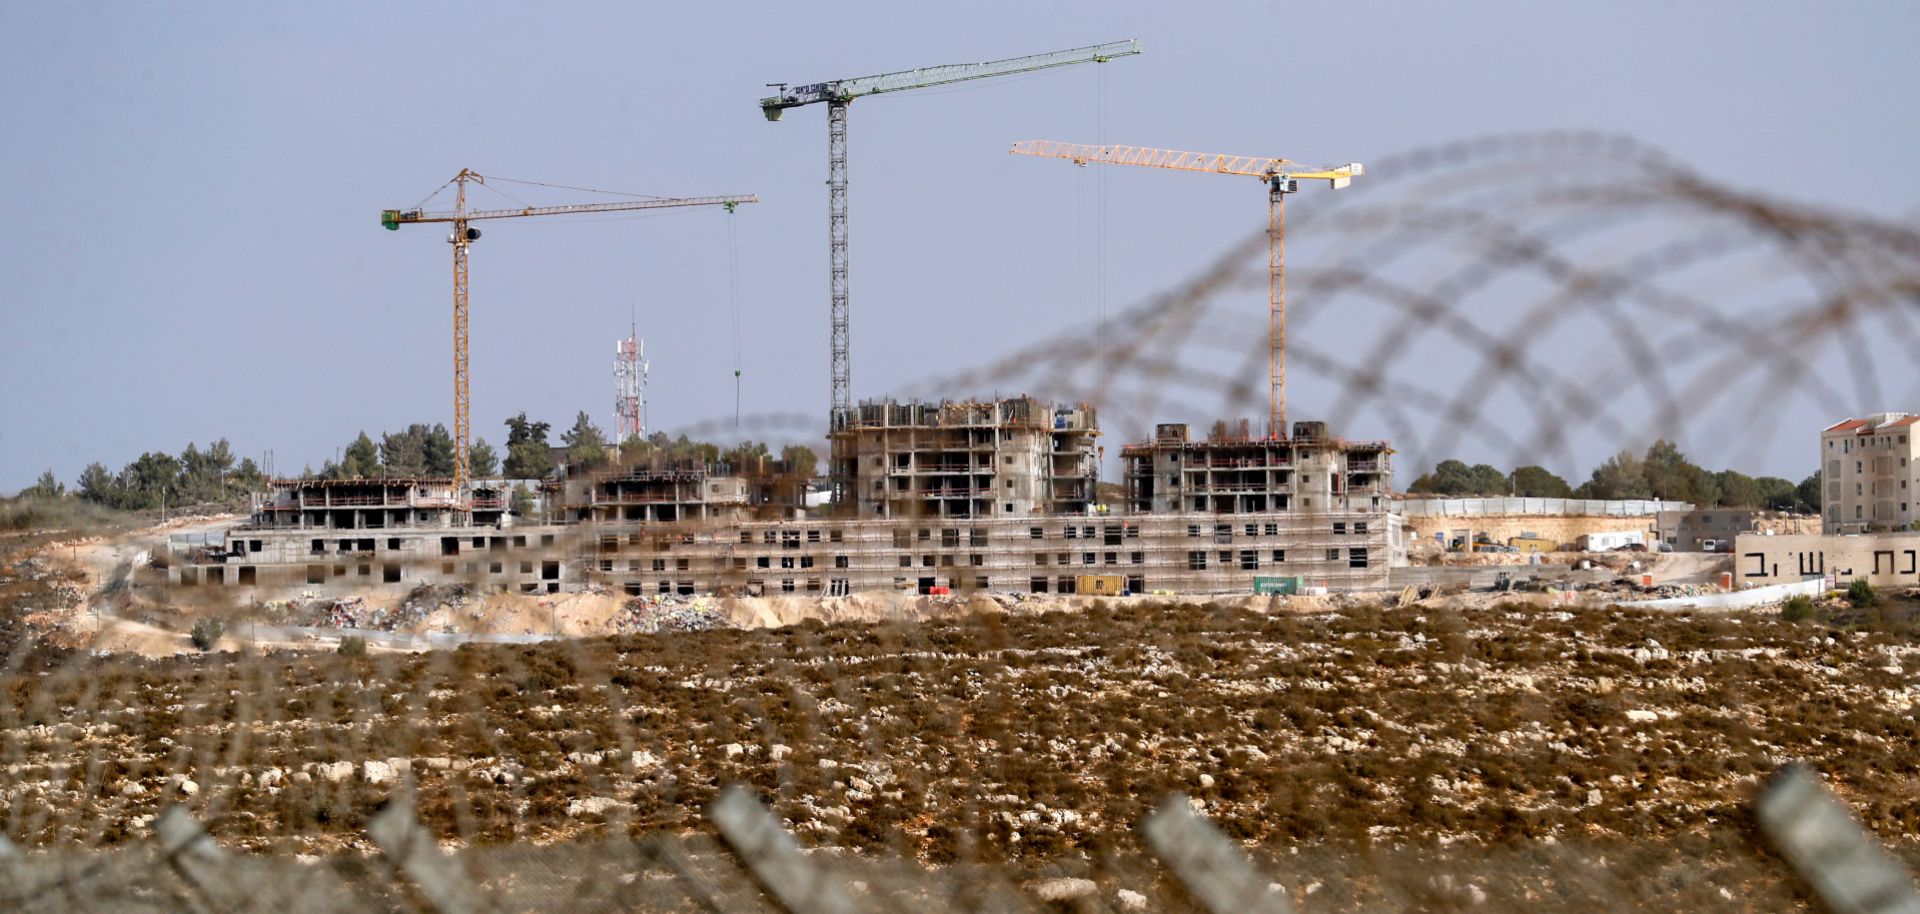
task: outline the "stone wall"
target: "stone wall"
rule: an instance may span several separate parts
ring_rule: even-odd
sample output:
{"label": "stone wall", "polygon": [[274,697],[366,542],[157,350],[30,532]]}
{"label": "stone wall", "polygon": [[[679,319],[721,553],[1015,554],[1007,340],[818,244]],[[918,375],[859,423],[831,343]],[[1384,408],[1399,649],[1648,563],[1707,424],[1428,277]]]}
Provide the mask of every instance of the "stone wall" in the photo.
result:
{"label": "stone wall", "polygon": [[1647,542],[1655,542],[1656,518],[1652,515],[1632,517],[1600,516],[1491,515],[1487,516],[1403,516],[1406,525],[1412,529],[1409,540],[1432,544],[1436,533],[1445,533],[1450,541],[1463,532],[1468,542],[1483,531],[1496,543],[1505,544],[1508,539],[1530,533],[1552,541],[1569,550],[1582,534],[1607,532],[1638,531],[1645,533]]}

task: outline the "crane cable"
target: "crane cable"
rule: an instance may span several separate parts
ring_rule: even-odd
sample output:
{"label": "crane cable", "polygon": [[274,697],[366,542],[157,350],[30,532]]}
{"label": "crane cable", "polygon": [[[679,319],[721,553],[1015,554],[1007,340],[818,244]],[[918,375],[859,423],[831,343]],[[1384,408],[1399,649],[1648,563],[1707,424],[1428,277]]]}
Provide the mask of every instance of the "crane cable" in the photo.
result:
{"label": "crane cable", "polygon": [[[487,188],[523,206],[530,205],[491,185],[494,181],[523,185],[650,200],[664,200],[673,198],[658,195],[624,192],[502,177],[488,175],[484,176],[476,175],[479,179],[473,183]],[[412,207],[417,210],[422,209],[435,198],[458,180],[457,176],[445,182]]]}
{"label": "crane cable", "polygon": [[729,205],[727,213],[727,223],[729,250],[729,288],[732,329],[732,347],[736,393],[736,405],[735,426],[739,428],[741,412],[742,358],[741,335],[741,323],[739,301],[737,225],[734,209]]}
{"label": "crane cable", "polygon": [[491,176],[487,176],[486,181],[502,181],[517,184],[600,194],[646,199],[671,199],[656,195],[616,191],[518,179]]}

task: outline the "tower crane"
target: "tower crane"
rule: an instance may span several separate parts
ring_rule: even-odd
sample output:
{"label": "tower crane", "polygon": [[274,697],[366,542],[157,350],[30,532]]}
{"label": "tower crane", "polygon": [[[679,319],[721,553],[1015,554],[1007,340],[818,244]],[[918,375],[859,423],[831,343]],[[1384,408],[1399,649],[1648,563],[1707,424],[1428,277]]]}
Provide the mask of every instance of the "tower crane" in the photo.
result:
{"label": "tower crane", "polygon": [[[1142,53],[1138,40],[1128,40],[989,62],[933,66],[873,76],[842,79],[791,87],[784,83],[769,84],[777,93],[761,99],[759,105],[768,121],[778,121],[786,109],[822,102],[827,103],[829,140],[828,154],[831,356],[831,430],[841,430],[851,412],[848,328],[848,295],[847,114],[850,101],[863,96],[924,88],[977,79],[1004,76],[1082,63],[1099,62]],[[845,473],[836,460],[832,468],[834,498],[837,503],[844,495]]]}
{"label": "tower crane", "polygon": [[455,443],[453,492],[456,501],[464,503],[470,472],[470,414],[468,344],[469,285],[468,247],[482,235],[468,223],[483,220],[555,215],[574,215],[674,207],[721,205],[730,211],[739,204],[759,202],[756,195],[730,195],[692,198],[649,198],[599,203],[550,206],[523,206],[509,209],[469,210],[466,201],[468,184],[486,184],[487,177],[464,167],[449,183],[455,185],[455,203],[452,211],[430,212],[418,208],[381,211],[381,225],[391,231],[403,224],[424,223],[450,223],[453,230],[448,239],[453,248],[453,310]]}
{"label": "tower crane", "polygon": [[1014,154],[1068,159],[1084,166],[1091,163],[1142,166],[1184,171],[1258,177],[1267,185],[1269,205],[1269,438],[1284,438],[1287,434],[1285,371],[1284,196],[1297,191],[1299,179],[1328,180],[1334,189],[1347,187],[1355,177],[1365,174],[1362,164],[1310,166],[1284,159],[1188,152],[1116,145],[1096,146],[1047,141],[1024,141],[1015,143],[1010,151]]}

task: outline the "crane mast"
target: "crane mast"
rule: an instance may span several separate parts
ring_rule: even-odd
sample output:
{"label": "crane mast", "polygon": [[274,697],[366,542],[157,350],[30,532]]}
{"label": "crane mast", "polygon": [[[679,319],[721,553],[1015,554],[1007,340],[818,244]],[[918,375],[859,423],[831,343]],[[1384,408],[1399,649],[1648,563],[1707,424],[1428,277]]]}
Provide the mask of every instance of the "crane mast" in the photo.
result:
{"label": "crane mast", "polygon": [[[470,228],[467,218],[455,218],[450,240],[453,246],[453,368],[454,374],[455,438],[453,496],[458,502],[464,499],[464,483],[470,477],[471,467],[470,442],[471,434],[469,369],[469,244],[480,236],[480,231]],[[463,168],[456,180],[456,213],[464,214],[466,210],[466,184],[472,178],[470,169]]]}
{"label": "crane mast", "polygon": [[[977,79],[1010,75],[1082,63],[1098,63],[1142,52],[1138,40],[1128,40],[988,62],[934,66],[878,75],[835,80],[792,87],[782,83],[768,84],[777,91],[759,102],[767,121],[778,121],[786,109],[817,103],[827,104],[830,303],[830,431],[844,429],[851,415],[849,321],[847,120],[850,101],[863,96],[918,89]],[[832,495],[836,506],[844,501],[847,473],[840,460],[831,460]]]}
{"label": "crane mast", "polygon": [[465,167],[449,182],[455,186],[455,202],[452,211],[426,212],[419,208],[381,211],[381,225],[388,230],[397,230],[401,224],[428,223],[450,223],[453,229],[448,239],[453,248],[453,316],[455,443],[453,489],[455,501],[465,505],[471,474],[470,458],[471,432],[469,365],[469,246],[481,237],[480,230],[469,225],[472,221],[554,215],[572,215],[676,207],[719,205],[732,209],[742,203],[759,203],[756,195],[735,195],[689,198],[651,198],[603,203],[482,210],[467,209],[468,183],[485,184],[486,177]]}
{"label": "crane mast", "polygon": [[1268,438],[1282,438],[1287,436],[1286,381],[1286,306],[1284,260],[1285,195],[1297,191],[1299,179],[1327,180],[1334,189],[1344,188],[1365,171],[1361,164],[1310,166],[1280,158],[1199,153],[1119,145],[1095,146],[1046,141],[1023,141],[1014,144],[1010,152],[1014,154],[1066,159],[1083,166],[1097,163],[1161,168],[1173,170],[1257,177],[1267,185],[1269,206],[1268,234],[1269,244],[1269,407]]}

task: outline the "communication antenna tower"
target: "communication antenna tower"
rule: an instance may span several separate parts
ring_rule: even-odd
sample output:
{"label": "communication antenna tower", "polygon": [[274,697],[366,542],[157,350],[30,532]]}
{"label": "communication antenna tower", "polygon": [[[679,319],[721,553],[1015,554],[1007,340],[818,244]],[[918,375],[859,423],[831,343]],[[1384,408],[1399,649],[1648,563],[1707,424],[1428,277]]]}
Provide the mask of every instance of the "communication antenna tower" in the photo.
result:
{"label": "communication antenna tower", "polygon": [[644,341],[637,337],[637,322],[630,331],[629,337],[617,342],[614,369],[616,380],[616,443],[623,443],[632,438],[644,437],[646,433],[645,412],[645,393],[648,379],[649,365],[644,356]]}

